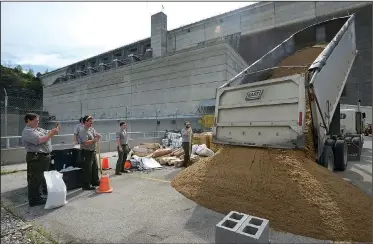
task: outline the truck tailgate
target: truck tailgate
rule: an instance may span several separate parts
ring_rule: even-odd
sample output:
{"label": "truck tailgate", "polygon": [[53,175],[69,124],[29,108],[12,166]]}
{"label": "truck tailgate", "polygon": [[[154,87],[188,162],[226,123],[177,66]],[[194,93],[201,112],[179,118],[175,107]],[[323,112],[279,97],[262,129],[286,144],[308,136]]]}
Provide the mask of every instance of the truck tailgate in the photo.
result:
{"label": "truck tailgate", "polygon": [[305,115],[305,73],[268,80],[232,87],[222,88],[217,91],[215,111],[215,122],[213,130],[213,143],[248,146],[284,148],[304,148],[303,123]]}

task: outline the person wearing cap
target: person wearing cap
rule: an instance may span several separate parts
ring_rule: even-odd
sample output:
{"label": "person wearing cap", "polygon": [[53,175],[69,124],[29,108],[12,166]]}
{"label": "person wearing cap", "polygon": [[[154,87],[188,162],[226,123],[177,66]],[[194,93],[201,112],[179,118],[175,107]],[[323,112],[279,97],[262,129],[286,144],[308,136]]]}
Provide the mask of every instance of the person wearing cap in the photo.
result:
{"label": "person wearing cap", "polygon": [[182,140],[182,147],[184,151],[184,161],[183,165],[186,167],[188,167],[190,162],[191,151],[191,146],[192,134],[193,134],[191,126],[189,122],[187,121],[184,123],[186,127],[181,130]]}
{"label": "person wearing cap", "polygon": [[84,127],[83,121],[83,117],[82,116],[79,120],[79,124],[76,125],[74,129],[74,140],[75,144],[79,144],[78,139],[78,135],[81,128]]}
{"label": "person wearing cap", "polygon": [[82,121],[84,126],[80,130],[78,134],[78,140],[80,143],[84,159],[83,167],[83,178],[84,176],[83,189],[86,190],[94,190],[96,186],[99,186],[100,182],[99,183],[98,166],[96,155],[96,143],[100,141],[101,135],[96,132],[92,126],[93,120],[91,116],[84,116]]}
{"label": "person wearing cap", "polygon": [[121,172],[125,172],[124,169],[124,163],[127,158],[127,154],[128,154],[130,150],[128,144],[128,139],[126,129],[126,122],[120,122],[120,128],[119,132],[116,133],[116,138],[118,153],[118,158],[116,166],[115,174],[117,175],[121,175]]}
{"label": "person wearing cap", "polygon": [[24,118],[26,125],[22,133],[22,141],[26,151],[27,172],[28,190],[28,196],[29,206],[34,206],[46,204],[46,200],[41,197],[41,193],[40,191],[41,187],[45,181],[44,175],[44,171],[48,171],[51,161],[51,156],[50,154],[52,150],[51,142],[51,138],[58,133],[60,129],[59,125],[49,131],[42,128],[38,127],[39,123],[39,116],[34,113],[27,113]]}

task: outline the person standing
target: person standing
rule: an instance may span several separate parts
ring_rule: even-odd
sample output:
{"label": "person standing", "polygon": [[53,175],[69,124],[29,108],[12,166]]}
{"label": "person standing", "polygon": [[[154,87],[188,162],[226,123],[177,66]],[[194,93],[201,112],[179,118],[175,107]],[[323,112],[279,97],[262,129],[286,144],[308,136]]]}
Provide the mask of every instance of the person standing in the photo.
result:
{"label": "person standing", "polygon": [[99,181],[97,157],[96,156],[96,143],[100,141],[101,135],[94,130],[92,126],[93,120],[91,116],[83,116],[83,122],[84,126],[80,130],[78,134],[78,140],[80,143],[84,159],[83,167],[83,175],[84,179],[83,186],[83,190],[94,190],[97,185],[98,187],[100,183]]}
{"label": "person standing", "polygon": [[34,113],[27,113],[24,118],[26,125],[22,133],[22,138],[23,144],[26,150],[27,173],[28,185],[28,196],[29,206],[33,207],[34,206],[46,204],[46,200],[41,197],[40,190],[44,180],[44,171],[48,170],[50,166],[51,160],[50,154],[52,150],[51,143],[51,138],[58,133],[60,129],[59,124],[55,128],[49,131],[38,127],[39,123],[39,116]]}
{"label": "person standing", "polygon": [[74,140],[75,144],[79,144],[78,137],[79,132],[82,127],[84,127],[83,121],[83,117],[82,116],[79,120],[79,124],[76,125],[74,129]]}
{"label": "person standing", "polygon": [[124,163],[127,158],[127,154],[129,153],[128,138],[126,128],[126,122],[120,122],[120,128],[119,132],[116,133],[116,140],[118,152],[118,158],[116,166],[115,174],[117,175],[121,175],[121,172],[125,172],[124,169]]}
{"label": "person standing", "polygon": [[191,150],[192,152],[191,147],[192,134],[192,129],[189,122],[187,121],[184,123],[186,127],[181,130],[182,138],[182,147],[184,151],[184,161],[183,165],[186,167],[188,167],[190,162]]}

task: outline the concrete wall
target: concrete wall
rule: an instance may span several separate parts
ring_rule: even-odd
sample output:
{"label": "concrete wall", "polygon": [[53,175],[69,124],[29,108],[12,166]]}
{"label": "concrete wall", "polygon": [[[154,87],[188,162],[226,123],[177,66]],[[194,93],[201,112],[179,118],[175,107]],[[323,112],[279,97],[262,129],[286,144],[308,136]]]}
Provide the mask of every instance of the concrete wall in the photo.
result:
{"label": "concrete wall", "polygon": [[167,32],[167,50],[169,53],[197,45],[199,43],[211,39],[228,35],[235,33],[241,33],[241,35],[247,35],[284,26],[309,20],[314,20],[326,15],[332,14],[350,9],[369,4],[368,2],[261,2],[231,12],[220,15],[173,30]]}
{"label": "concrete wall", "polygon": [[[227,43],[221,42],[206,46],[196,47],[166,56],[136,63],[130,65],[65,83],[52,85],[44,88],[44,107],[51,115],[55,115],[57,120],[73,120],[73,123],[62,123],[62,133],[72,133],[73,128],[81,114],[91,114],[97,119],[107,119],[103,121],[96,120],[95,125],[96,129],[102,132],[113,132],[118,128],[119,118],[123,119],[127,116],[130,131],[153,131],[155,120],[169,118],[169,122],[176,117],[180,119],[186,116],[193,115],[201,99],[215,98],[216,88],[226,82],[235,72],[243,69],[247,64]],[[140,123],[138,120],[144,118],[152,118],[154,121]]]}
{"label": "concrete wall", "polygon": [[[25,149],[22,147],[18,147],[20,148],[5,149],[1,149],[1,165],[5,165],[25,163],[26,153]],[[161,143],[161,138],[140,138],[138,139],[134,139],[129,141],[129,146],[132,148],[137,145],[141,143]],[[101,142],[100,145],[101,153],[110,152],[116,151],[116,143],[113,141],[108,141],[104,142]],[[67,145],[53,145],[53,150],[60,150],[68,148],[70,148],[74,145],[70,144],[65,144]]]}

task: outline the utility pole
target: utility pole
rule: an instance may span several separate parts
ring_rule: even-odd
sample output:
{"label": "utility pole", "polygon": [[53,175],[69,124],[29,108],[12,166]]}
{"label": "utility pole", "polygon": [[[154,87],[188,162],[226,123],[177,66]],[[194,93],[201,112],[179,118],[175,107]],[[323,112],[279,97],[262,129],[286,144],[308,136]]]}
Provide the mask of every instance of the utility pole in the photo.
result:
{"label": "utility pole", "polygon": [[4,116],[4,135],[6,138],[6,148],[9,148],[10,147],[9,138],[7,138],[8,134],[7,131],[8,133],[8,119],[7,121],[8,115],[8,98],[7,93],[5,87],[4,90],[5,97]]}

